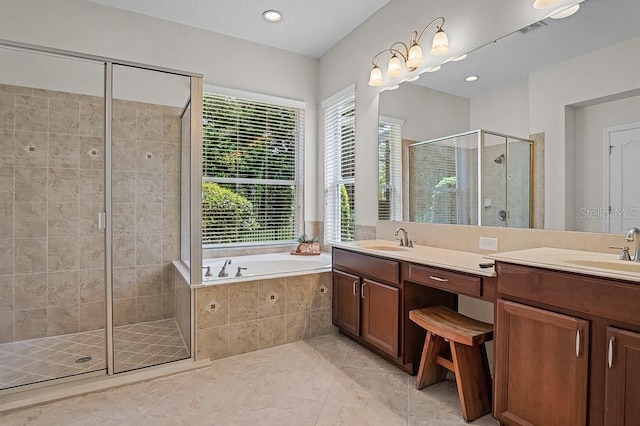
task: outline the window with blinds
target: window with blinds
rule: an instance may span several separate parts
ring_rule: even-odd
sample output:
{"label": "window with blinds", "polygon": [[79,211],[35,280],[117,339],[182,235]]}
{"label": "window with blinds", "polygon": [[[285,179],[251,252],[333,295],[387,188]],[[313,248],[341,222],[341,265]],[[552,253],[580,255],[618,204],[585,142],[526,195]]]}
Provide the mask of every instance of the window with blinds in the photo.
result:
{"label": "window with blinds", "polygon": [[355,134],[355,86],[352,85],[323,102],[322,105],[324,116],[324,165],[325,169],[324,180],[324,242],[329,243],[337,241],[353,241],[355,237]]}
{"label": "window with blinds", "polygon": [[227,89],[206,89],[203,98],[203,180],[202,187],[203,245],[207,246],[223,244],[240,245],[247,243],[274,243],[295,240],[303,231],[303,166],[304,104],[300,102],[243,93],[239,96]]}
{"label": "window with blinds", "polygon": [[379,137],[378,150],[378,164],[379,180],[378,184],[379,188],[378,193],[378,218],[381,220],[402,220],[402,186],[401,182],[402,174],[402,145],[401,128],[404,121],[387,117],[380,117],[378,132]]}

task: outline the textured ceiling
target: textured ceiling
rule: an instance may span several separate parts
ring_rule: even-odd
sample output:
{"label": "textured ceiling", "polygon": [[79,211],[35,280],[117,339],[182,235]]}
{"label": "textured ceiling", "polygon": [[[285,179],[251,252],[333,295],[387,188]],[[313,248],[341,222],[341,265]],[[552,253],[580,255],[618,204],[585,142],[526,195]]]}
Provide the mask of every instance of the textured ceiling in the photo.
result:
{"label": "textured ceiling", "polygon": [[[307,56],[318,58],[390,0],[271,0],[267,1],[249,0],[87,0],[96,3],[122,9],[258,43],[282,49]],[[276,9],[282,13],[283,19],[277,23],[269,23],[262,18],[262,13],[269,9]]]}

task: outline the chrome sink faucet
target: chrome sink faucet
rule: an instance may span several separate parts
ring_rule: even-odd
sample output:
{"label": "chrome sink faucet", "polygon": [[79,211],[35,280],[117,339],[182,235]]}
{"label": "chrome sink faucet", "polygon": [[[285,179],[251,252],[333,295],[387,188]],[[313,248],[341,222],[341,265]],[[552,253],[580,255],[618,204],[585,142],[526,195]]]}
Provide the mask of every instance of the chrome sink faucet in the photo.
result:
{"label": "chrome sink faucet", "polygon": [[629,242],[635,242],[635,246],[634,255],[631,260],[635,262],[640,262],[640,249],[639,244],[640,242],[638,236],[640,234],[640,230],[636,227],[634,227],[629,230],[626,235],[625,239]]}
{"label": "chrome sink faucet", "polygon": [[408,237],[408,231],[402,227],[398,228],[397,228],[394,235],[397,236],[401,230],[403,233],[403,237],[400,241],[400,246],[409,247],[413,247],[413,241],[411,241]]}
{"label": "chrome sink faucet", "polygon": [[218,277],[228,277],[229,275],[227,271],[226,270],[227,265],[232,263],[231,259],[227,259],[224,264],[218,275]]}

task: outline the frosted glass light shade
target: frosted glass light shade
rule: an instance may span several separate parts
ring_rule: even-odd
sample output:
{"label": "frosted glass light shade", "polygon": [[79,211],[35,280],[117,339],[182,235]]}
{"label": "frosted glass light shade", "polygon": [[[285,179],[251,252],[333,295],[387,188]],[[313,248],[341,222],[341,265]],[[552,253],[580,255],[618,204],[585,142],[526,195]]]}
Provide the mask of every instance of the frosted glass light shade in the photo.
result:
{"label": "frosted glass light shade", "polygon": [[535,0],[533,7],[537,9],[543,9],[551,7],[557,4],[561,0]]}
{"label": "frosted glass light shade", "polygon": [[436,33],[433,39],[432,46],[430,53],[435,56],[443,56],[449,52],[448,36],[441,27]]}
{"label": "frosted glass light shade", "polygon": [[376,87],[380,86],[384,84],[384,80],[383,78],[382,71],[377,65],[372,68],[370,75],[370,78],[368,84],[370,86]]}
{"label": "frosted glass light shade", "polygon": [[394,54],[390,60],[389,61],[388,65],[387,74],[388,76],[393,78],[400,77],[402,74],[402,64],[399,58]]}
{"label": "frosted glass light shade", "polygon": [[415,42],[409,51],[408,55],[408,59],[406,63],[407,68],[414,69],[420,67],[424,62],[422,50],[419,44]]}

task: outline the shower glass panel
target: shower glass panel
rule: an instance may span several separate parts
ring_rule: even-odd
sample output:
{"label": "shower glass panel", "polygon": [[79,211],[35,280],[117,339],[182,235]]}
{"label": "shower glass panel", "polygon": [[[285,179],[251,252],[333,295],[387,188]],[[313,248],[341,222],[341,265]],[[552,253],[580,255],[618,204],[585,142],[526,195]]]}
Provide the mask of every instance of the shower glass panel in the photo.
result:
{"label": "shower glass panel", "polygon": [[102,62],[92,62],[0,46],[0,390],[92,372],[106,372],[104,233],[98,226],[98,213],[104,211],[104,66]]}
{"label": "shower glass panel", "polygon": [[410,221],[430,223],[465,224],[477,224],[477,160],[478,154],[477,133],[472,133],[453,137],[412,144],[409,149],[409,199]]}
{"label": "shower glass panel", "polygon": [[113,299],[114,373],[121,372],[182,359],[189,358],[188,336],[183,336],[178,325],[181,321],[176,316],[176,298],[173,261],[180,260],[181,151],[182,117],[190,96],[190,78],[161,72],[114,65],[113,74],[112,167],[113,263]]}
{"label": "shower glass panel", "polygon": [[533,141],[484,130],[476,130],[459,134],[413,144],[409,146],[409,220],[418,222],[518,227],[527,228],[532,226],[532,177]]}

